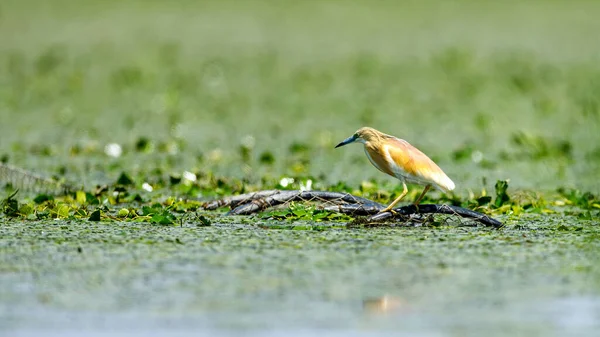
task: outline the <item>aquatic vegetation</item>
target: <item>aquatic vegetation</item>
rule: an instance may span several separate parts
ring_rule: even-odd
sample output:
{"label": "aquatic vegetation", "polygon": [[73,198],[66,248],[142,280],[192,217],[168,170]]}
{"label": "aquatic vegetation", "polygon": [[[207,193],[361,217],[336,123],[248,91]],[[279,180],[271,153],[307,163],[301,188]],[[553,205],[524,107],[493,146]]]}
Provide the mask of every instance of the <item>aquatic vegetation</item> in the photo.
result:
{"label": "aquatic vegetation", "polygon": [[[258,186],[250,185],[242,180],[232,179],[210,175],[200,175],[200,179],[196,179],[196,175],[191,173],[185,174],[189,179],[184,180],[181,176],[171,174],[167,186],[155,184],[156,188],[163,191],[167,188],[179,192],[180,196],[166,194],[162,192],[144,191],[135,181],[158,181],[156,178],[135,179],[125,172],[121,172],[114,184],[98,186],[94,191],[74,191],[62,196],[58,195],[41,194],[18,201],[18,189],[2,200],[2,212],[7,216],[24,220],[63,219],[67,220],[116,221],[126,220],[154,224],[170,225],[192,220],[188,214],[194,214],[194,218],[204,224],[204,215],[197,213],[205,202],[218,195],[239,194],[248,191],[258,191]],[[510,215],[563,213],[577,216],[582,219],[598,218],[600,214],[600,199],[594,194],[573,189],[560,188],[555,193],[536,193],[525,191],[519,191],[511,196],[508,191],[509,185],[508,180],[497,181],[492,195],[485,189],[462,198],[454,194],[440,194],[438,198],[426,197],[427,202],[458,206],[492,215]],[[300,220],[346,222],[353,220],[351,216],[291,202],[285,209],[270,211],[264,214],[262,218],[293,221]],[[353,189],[343,184],[337,184],[324,189],[349,193],[379,202],[384,202],[389,199],[389,194],[380,192],[385,188],[373,182],[363,182],[360,189]],[[279,181],[271,181],[271,185],[263,184],[262,189],[292,188],[305,189],[304,181],[315,181],[319,186],[317,178],[307,179],[301,176],[294,178],[283,178]],[[191,195],[204,196],[197,198]]]}

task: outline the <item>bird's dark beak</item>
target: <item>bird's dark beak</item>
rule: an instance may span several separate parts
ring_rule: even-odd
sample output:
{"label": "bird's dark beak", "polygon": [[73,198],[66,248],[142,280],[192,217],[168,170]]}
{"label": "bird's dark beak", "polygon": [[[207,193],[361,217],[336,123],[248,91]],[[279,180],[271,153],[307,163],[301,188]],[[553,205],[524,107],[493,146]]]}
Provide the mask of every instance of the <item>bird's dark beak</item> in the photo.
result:
{"label": "bird's dark beak", "polygon": [[353,142],[357,139],[357,136],[355,135],[352,136],[347,138],[341,142],[337,145],[334,147],[336,148],[349,144]]}

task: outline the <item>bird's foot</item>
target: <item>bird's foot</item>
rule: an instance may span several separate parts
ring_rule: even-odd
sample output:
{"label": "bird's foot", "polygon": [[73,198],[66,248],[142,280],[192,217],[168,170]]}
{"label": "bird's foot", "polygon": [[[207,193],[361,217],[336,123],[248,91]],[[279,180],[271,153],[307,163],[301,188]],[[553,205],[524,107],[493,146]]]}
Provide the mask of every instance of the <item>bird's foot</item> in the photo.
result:
{"label": "bird's foot", "polygon": [[389,212],[393,213],[392,214],[392,215],[396,215],[398,213],[392,208],[386,208],[384,209],[379,211],[378,214]]}

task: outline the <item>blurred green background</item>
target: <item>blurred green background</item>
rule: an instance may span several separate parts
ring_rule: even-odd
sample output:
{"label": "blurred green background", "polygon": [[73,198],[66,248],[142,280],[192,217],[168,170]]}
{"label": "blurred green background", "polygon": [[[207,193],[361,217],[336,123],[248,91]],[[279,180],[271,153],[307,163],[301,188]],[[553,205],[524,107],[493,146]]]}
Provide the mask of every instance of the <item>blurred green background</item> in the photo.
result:
{"label": "blurred green background", "polygon": [[[89,184],[115,179],[118,173],[109,171],[114,166],[142,173],[152,167],[165,167],[167,171],[206,171],[257,182],[260,178],[299,175],[315,177],[317,188],[341,181],[355,186],[367,178],[392,182],[370,166],[360,148],[334,150],[333,145],[366,124],[409,141],[434,158],[458,185],[458,193],[481,186],[483,176],[490,183],[509,178],[513,187],[551,190],[564,185],[594,192],[600,191],[600,128],[599,2],[592,1],[237,1],[28,1],[6,0],[0,4],[0,154],[7,163]],[[103,147],[111,142],[123,146],[123,157],[107,159]],[[143,155],[134,151],[142,136],[153,145]],[[240,154],[240,146],[251,148],[249,160]],[[300,161],[295,153],[300,148],[308,155]]]}

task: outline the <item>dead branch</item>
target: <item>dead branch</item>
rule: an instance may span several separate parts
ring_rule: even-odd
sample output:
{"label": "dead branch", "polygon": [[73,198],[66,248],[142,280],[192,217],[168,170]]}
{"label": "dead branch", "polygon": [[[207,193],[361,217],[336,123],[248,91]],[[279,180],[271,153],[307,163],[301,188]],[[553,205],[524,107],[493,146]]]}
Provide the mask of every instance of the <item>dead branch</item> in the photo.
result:
{"label": "dead branch", "polygon": [[226,215],[247,215],[257,213],[273,207],[294,201],[309,202],[319,202],[325,204],[324,209],[352,215],[370,216],[366,221],[371,222],[380,222],[403,218],[415,214],[442,214],[453,215],[474,220],[487,226],[498,228],[502,227],[502,223],[481,213],[460,207],[447,205],[423,204],[417,206],[409,205],[396,208],[391,212],[379,212],[384,209],[384,205],[365,198],[355,196],[348,193],[321,191],[275,190],[266,190],[224,198],[206,203],[203,207],[208,210],[214,210],[221,207],[232,207]]}
{"label": "dead branch", "polygon": [[460,216],[461,217],[475,220],[487,226],[498,228],[502,227],[504,225],[499,221],[489,217],[484,214],[460,207],[448,205],[426,204],[421,204],[417,206],[411,204],[406,206],[395,208],[393,212],[389,212],[377,213],[369,218],[369,221],[381,221],[399,216],[406,216],[414,214],[444,214]]}

